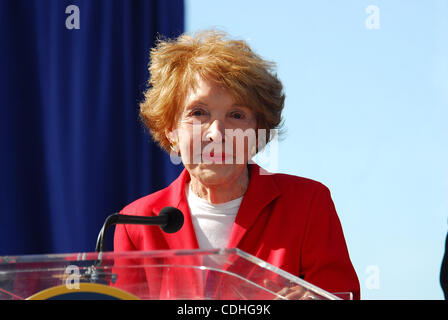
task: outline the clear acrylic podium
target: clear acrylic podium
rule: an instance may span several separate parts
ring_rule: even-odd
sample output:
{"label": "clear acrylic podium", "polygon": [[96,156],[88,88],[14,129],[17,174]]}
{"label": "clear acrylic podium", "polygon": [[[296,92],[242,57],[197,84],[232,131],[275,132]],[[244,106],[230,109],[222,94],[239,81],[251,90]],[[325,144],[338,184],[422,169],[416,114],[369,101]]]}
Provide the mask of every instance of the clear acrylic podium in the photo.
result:
{"label": "clear acrylic podium", "polygon": [[134,299],[157,300],[247,300],[298,299],[321,300],[347,298],[347,293],[329,293],[307,282],[238,249],[217,249],[215,250],[179,250],[143,252],[139,251],[116,253],[112,252],[13,256],[0,257],[0,299],[5,300],[33,299],[37,300],[50,299]]}

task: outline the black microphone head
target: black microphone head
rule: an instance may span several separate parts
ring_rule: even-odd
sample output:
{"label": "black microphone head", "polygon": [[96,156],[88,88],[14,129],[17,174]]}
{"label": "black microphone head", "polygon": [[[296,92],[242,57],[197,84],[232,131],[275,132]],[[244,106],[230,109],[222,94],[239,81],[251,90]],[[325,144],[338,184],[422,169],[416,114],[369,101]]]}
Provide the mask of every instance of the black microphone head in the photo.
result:
{"label": "black microphone head", "polygon": [[159,216],[167,216],[168,218],[168,223],[160,228],[165,232],[170,233],[174,233],[181,229],[183,225],[184,221],[184,216],[182,212],[178,209],[173,207],[165,207],[160,211]]}

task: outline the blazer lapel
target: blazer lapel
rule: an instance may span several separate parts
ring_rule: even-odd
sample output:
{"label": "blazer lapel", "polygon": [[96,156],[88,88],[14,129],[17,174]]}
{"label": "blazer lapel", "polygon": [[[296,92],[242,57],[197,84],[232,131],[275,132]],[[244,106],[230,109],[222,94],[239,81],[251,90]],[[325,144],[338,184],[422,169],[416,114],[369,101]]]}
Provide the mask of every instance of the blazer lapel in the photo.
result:
{"label": "blazer lapel", "polygon": [[168,189],[168,194],[163,197],[163,201],[161,201],[154,207],[154,211],[158,214],[160,210],[167,206],[172,206],[178,208],[184,214],[184,223],[182,227],[178,232],[171,234],[164,233],[165,238],[168,243],[170,248],[187,249],[198,249],[199,247],[192,221],[191,215],[185,193],[185,187],[190,178],[188,171],[184,169],[180,176],[172,183]]}
{"label": "blazer lapel", "polygon": [[280,195],[280,191],[274,180],[272,175],[256,164],[249,164],[250,176],[250,182],[233,225],[227,248],[236,248],[245,235],[257,219],[264,208],[273,200]]}

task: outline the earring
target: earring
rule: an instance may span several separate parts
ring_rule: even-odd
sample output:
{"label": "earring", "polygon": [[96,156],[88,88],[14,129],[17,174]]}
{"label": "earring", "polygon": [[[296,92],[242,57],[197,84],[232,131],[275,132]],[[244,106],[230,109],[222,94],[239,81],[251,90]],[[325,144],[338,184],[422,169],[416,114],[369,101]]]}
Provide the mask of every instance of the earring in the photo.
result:
{"label": "earring", "polygon": [[181,151],[177,150],[177,142],[171,142],[170,147],[171,150],[179,156],[180,156],[180,152]]}

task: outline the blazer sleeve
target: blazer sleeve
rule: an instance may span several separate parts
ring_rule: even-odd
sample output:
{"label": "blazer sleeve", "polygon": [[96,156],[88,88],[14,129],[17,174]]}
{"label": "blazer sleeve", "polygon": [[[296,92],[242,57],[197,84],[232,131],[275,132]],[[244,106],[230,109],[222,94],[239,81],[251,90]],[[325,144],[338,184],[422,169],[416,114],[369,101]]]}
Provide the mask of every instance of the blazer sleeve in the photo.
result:
{"label": "blazer sleeve", "polygon": [[303,279],[331,293],[340,292],[351,292],[356,300],[360,299],[360,290],[359,281],[350,259],[342,229],[329,189],[324,186],[314,195],[306,224],[306,227],[302,243],[301,258],[301,271]]}

